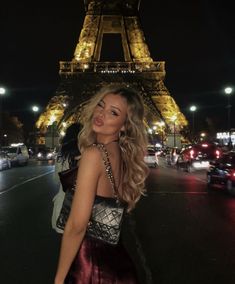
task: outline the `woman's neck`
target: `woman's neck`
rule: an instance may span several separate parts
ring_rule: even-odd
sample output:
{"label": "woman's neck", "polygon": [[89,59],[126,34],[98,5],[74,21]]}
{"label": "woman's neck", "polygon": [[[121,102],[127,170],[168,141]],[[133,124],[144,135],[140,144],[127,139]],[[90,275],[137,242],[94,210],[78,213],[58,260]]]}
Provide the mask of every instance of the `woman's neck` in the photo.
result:
{"label": "woman's neck", "polygon": [[108,139],[106,138],[107,139],[103,138],[103,139],[97,137],[97,143],[101,143],[105,145],[110,145],[108,144],[114,143],[119,141],[117,137],[113,137]]}

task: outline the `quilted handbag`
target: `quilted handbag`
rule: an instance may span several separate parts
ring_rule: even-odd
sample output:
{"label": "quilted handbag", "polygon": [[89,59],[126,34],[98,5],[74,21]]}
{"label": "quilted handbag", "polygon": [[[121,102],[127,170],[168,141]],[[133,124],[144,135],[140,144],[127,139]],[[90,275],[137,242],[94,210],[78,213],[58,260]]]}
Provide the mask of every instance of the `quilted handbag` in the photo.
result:
{"label": "quilted handbag", "polygon": [[121,226],[125,209],[124,204],[119,201],[118,198],[117,190],[115,186],[114,179],[112,172],[111,165],[109,159],[107,150],[103,144],[93,144],[102,152],[104,164],[105,165],[107,174],[112,186],[113,191],[115,198],[107,198],[99,196],[96,196],[95,202],[93,206],[92,212],[87,228],[86,234],[91,237],[112,245],[116,245],[118,243],[120,236]]}
{"label": "quilted handbag", "polygon": [[112,245],[116,245],[118,242],[120,237],[121,227],[124,211],[124,207],[119,201],[118,203],[114,198],[111,203],[110,200],[105,200],[98,202],[94,204],[91,217],[87,227],[87,231],[86,234],[91,237]]}

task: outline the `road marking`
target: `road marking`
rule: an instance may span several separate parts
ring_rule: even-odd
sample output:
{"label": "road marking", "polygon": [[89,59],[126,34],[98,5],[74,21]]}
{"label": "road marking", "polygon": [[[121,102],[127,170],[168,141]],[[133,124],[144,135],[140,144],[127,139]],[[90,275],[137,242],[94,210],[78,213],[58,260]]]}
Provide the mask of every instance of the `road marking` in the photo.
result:
{"label": "road marking", "polygon": [[26,180],[15,185],[4,190],[0,192],[0,195],[4,194],[11,191],[16,188],[22,185],[37,179],[49,174],[54,172],[54,170],[50,170],[52,171],[49,171],[45,173],[40,175]]}

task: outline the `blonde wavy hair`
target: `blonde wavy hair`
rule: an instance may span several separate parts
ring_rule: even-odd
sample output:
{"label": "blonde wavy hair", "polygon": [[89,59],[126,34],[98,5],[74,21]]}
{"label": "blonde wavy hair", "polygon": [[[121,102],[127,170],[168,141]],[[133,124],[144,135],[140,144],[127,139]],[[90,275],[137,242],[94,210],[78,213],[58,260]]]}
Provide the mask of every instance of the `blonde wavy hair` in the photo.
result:
{"label": "blonde wavy hair", "polygon": [[94,110],[97,105],[100,101],[103,98],[108,94],[114,94],[125,98],[128,106],[127,117],[125,124],[125,132],[120,132],[119,141],[123,163],[123,178],[122,191],[119,195],[119,199],[127,203],[128,211],[132,210],[135,207],[136,203],[145,192],[145,182],[148,172],[148,168],[144,160],[144,155],[146,151],[147,143],[147,139],[146,130],[144,124],[144,105],[141,97],[133,90],[122,85],[110,85],[103,88],[85,104],[81,114],[81,123],[83,124],[83,128],[80,133],[79,138],[79,146],[81,153],[92,144],[96,142],[96,136],[92,129],[92,121]]}

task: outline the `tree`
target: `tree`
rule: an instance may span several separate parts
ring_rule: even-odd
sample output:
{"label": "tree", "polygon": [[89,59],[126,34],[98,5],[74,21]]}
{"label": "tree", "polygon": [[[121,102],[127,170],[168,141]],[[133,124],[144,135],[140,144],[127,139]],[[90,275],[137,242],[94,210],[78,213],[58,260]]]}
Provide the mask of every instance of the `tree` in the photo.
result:
{"label": "tree", "polygon": [[12,143],[20,143],[24,142],[23,129],[23,124],[19,119],[17,116],[12,116],[7,112],[3,112],[1,115],[2,121],[1,125],[1,129],[0,133],[1,133],[0,141],[0,145],[8,145]]}

